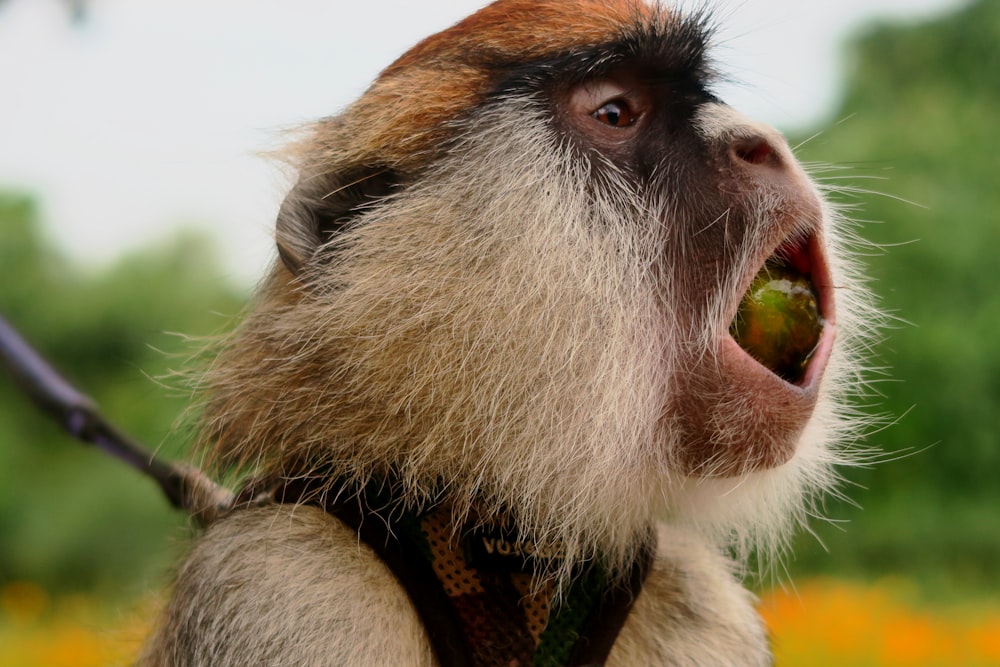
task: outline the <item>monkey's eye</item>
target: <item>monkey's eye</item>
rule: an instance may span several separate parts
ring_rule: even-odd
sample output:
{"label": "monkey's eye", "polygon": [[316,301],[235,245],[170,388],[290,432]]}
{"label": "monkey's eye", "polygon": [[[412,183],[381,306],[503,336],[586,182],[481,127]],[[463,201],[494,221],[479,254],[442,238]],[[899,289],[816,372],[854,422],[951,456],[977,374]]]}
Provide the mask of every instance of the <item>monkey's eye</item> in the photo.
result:
{"label": "monkey's eye", "polygon": [[620,128],[625,128],[634,124],[637,120],[637,116],[623,99],[616,99],[608,102],[592,113],[593,117],[600,122],[613,127]]}
{"label": "monkey's eye", "polygon": [[567,115],[581,138],[596,148],[608,150],[626,150],[644,124],[645,119],[653,109],[651,92],[648,86],[634,74],[624,70],[603,77],[578,83],[568,89],[564,109],[568,111]]}

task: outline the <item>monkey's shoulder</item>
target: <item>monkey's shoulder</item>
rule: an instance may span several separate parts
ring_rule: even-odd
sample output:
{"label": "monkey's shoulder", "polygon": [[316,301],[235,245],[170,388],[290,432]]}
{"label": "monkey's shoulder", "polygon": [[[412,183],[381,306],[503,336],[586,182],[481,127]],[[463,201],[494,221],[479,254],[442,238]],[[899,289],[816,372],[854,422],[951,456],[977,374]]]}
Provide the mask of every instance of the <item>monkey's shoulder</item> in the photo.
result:
{"label": "monkey's shoulder", "polygon": [[661,525],[658,532],[658,553],[651,570],[610,656],[609,666],[644,664],[660,664],[678,666],[761,667],[772,664],[765,628],[755,609],[755,597],[742,586],[734,572],[732,563],[715,549],[685,531]]}
{"label": "monkey's shoulder", "polygon": [[404,590],[398,585],[390,571],[349,527],[323,511],[309,506],[280,505],[239,510],[213,524],[197,541],[178,572],[173,595],[142,665],[296,665],[434,665],[431,648],[423,628]]}

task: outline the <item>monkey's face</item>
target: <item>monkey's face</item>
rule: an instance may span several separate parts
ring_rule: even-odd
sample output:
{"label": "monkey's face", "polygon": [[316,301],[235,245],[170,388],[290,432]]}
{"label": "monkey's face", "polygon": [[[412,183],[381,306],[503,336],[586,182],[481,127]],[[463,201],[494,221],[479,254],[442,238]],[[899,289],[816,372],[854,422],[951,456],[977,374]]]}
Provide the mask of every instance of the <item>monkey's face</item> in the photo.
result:
{"label": "monkey's face", "polygon": [[[856,301],[838,311],[840,336],[835,347],[833,285],[844,279],[838,253],[827,249],[832,220],[779,133],[741,117],[712,94],[706,21],[623,0],[502,0],[415,47],[394,64],[343,114],[321,121],[298,150],[299,181],[281,209],[277,233],[281,258],[259,306],[217,374],[210,432],[226,457],[305,474],[322,466],[363,476],[393,473],[418,497],[445,482],[453,496],[514,509],[533,530],[559,531],[563,541],[591,530],[607,543],[644,529],[650,509],[678,490],[760,473],[756,494],[766,505],[778,506],[815,484],[828,483],[829,441],[840,435],[835,376]],[[729,331],[755,276],[776,268],[814,303],[821,331],[780,365],[742,348]],[[617,511],[622,497],[642,497],[630,524]],[[776,328],[796,330],[803,324],[779,306]],[[782,346],[772,328],[754,335],[765,350]]]}

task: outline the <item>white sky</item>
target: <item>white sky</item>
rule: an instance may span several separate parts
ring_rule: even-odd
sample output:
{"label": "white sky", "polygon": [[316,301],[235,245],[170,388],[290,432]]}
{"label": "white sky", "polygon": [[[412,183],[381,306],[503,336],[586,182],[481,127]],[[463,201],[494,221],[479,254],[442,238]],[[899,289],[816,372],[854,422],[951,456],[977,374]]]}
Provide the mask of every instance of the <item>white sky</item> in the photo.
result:
{"label": "white sky", "polygon": [[[226,274],[246,284],[260,275],[272,257],[270,230],[286,184],[280,172],[258,153],[281,146],[280,130],[339,110],[360,94],[381,69],[422,37],[444,28],[486,3],[476,0],[94,0],[87,21],[73,26],[60,0],[9,0],[0,6],[0,189],[20,189],[39,195],[46,229],[73,259],[99,266],[124,250],[168,236],[177,226],[206,228],[220,240]],[[822,124],[834,107],[842,74],[840,48],[846,36],[874,17],[913,21],[959,5],[961,0],[710,0],[724,25],[715,57],[739,85],[723,87],[722,97],[747,114],[786,129]]]}

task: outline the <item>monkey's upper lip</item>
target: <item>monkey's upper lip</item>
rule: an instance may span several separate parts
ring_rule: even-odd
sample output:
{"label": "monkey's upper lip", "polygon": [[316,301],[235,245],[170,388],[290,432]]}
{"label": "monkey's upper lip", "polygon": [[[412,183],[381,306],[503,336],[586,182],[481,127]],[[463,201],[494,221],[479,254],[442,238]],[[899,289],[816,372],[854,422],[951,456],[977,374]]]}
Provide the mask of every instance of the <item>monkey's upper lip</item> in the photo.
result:
{"label": "monkey's upper lip", "polygon": [[[747,371],[767,372],[781,379],[784,383],[807,391],[814,389],[826,366],[832,349],[835,327],[833,291],[829,268],[819,233],[813,232],[806,236],[787,239],[765,260],[761,269],[747,281],[743,295],[740,308],[731,325],[727,347],[738,347]],[[754,316],[753,328],[737,318]],[[775,285],[785,291],[773,290]]]}

